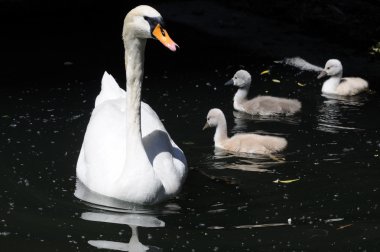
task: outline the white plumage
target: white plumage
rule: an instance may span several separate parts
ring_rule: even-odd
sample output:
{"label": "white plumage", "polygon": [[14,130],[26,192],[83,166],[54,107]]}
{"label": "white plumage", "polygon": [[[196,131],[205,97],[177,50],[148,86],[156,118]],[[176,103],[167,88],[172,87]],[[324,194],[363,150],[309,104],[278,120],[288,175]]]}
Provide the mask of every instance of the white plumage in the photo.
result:
{"label": "white plumage", "polygon": [[[124,21],[123,35],[127,76],[127,92],[121,89],[111,75],[105,73],[102,80],[102,89],[96,100],[95,105],[84,138],[77,165],[77,175],[80,181],[91,190],[103,195],[138,204],[154,204],[162,201],[178,193],[183,183],[187,173],[187,166],[186,159],[183,153],[170,137],[157,115],[148,104],[141,102],[141,87],[143,76],[143,66],[146,39],[153,37],[150,25],[145,17],[149,17],[155,20],[162,20],[160,13],[148,6],[139,6],[129,12]],[[166,45],[171,50],[175,49],[175,43]]]}

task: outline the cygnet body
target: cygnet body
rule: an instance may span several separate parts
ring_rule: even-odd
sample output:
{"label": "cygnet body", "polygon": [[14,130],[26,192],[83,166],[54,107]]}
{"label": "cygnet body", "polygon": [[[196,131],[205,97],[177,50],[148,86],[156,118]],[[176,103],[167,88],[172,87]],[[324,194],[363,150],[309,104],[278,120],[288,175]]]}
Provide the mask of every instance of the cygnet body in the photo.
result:
{"label": "cygnet body", "polygon": [[321,78],[325,76],[330,76],[330,78],[326,80],[323,84],[322,89],[322,93],[346,96],[350,96],[358,94],[368,89],[368,82],[362,78],[354,77],[348,77],[342,78],[343,73],[343,69],[342,65],[340,61],[336,59],[331,59],[326,62],[325,68],[320,72],[317,78]]}
{"label": "cygnet body", "polygon": [[251,75],[247,71],[243,70],[238,70],[235,74],[232,79],[225,83],[225,85],[233,85],[239,88],[235,95],[233,99],[233,105],[235,110],[239,111],[254,115],[275,115],[279,114],[284,115],[291,115],[301,110],[301,104],[298,100],[282,98],[270,96],[258,96],[250,100],[246,99],[250,88],[251,82]]}
{"label": "cygnet body", "polygon": [[287,145],[286,139],[280,137],[260,135],[251,133],[237,134],[231,137],[228,137],[227,132],[227,125],[225,117],[223,113],[220,109],[214,108],[208,112],[207,121],[203,129],[211,127],[216,127],[216,131],[214,137],[214,141],[215,147],[223,149],[234,152],[252,153],[259,154],[269,154],[281,151],[285,149]]}

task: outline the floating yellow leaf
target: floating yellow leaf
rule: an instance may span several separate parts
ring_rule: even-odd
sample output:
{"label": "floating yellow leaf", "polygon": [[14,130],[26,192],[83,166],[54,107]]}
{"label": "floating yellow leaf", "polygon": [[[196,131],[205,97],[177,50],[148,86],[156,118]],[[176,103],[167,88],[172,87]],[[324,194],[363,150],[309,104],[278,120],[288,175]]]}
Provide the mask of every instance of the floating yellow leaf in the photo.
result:
{"label": "floating yellow leaf", "polygon": [[280,83],[280,80],[276,79],[272,79],[272,82],[279,83]]}
{"label": "floating yellow leaf", "polygon": [[297,85],[303,87],[307,85],[299,82],[297,82]]}
{"label": "floating yellow leaf", "polygon": [[261,72],[260,75],[269,74],[270,72],[270,70],[265,70]]}
{"label": "floating yellow leaf", "polygon": [[300,178],[296,179],[286,180],[282,180],[276,179],[278,180],[273,181],[273,183],[281,183],[286,184],[295,182],[301,179],[298,179]]}
{"label": "floating yellow leaf", "polygon": [[346,224],[348,225],[344,225],[337,228],[337,230],[340,230],[351,226],[354,224]]}

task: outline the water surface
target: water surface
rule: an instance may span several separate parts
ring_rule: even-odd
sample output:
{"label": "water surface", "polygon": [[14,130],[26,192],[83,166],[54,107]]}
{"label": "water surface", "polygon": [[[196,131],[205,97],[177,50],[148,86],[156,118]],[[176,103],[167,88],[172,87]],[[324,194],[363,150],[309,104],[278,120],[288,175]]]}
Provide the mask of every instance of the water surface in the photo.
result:
{"label": "water surface", "polygon": [[[85,131],[100,84],[101,76],[106,69],[122,84],[125,79],[122,60],[122,46],[118,31],[106,41],[104,46],[94,45],[80,51],[69,47],[66,57],[53,57],[60,65],[36,58],[37,65],[47,75],[25,75],[21,84],[12,87],[12,81],[5,80],[1,89],[0,112],[0,156],[2,171],[0,187],[0,242],[9,251],[98,251],[98,248],[137,251],[151,250],[198,251],[330,251],[334,250],[375,251],[380,248],[380,183],[380,147],[378,114],[380,110],[380,97],[378,93],[365,94],[352,98],[324,96],[320,94],[321,82],[315,79],[315,75],[273,63],[273,58],[256,56],[241,48],[220,43],[218,39],[196,31],[194,40],[185,40],[189,27],[172,24],[172,30],[178,31],[178,39],[183,42],[182,48],[175,56],[154,42],[148,44],[143,97],[159,115],[171,136],[186,154],[190,171],[182,192],[176,197],[158,206],[146,207],[127,204],[97,195],[80,186],[75,177],[76,162]],[[286,137],[290,145],[284,152],[273,156],[267,156],[229,153],[213,148],[213,129],[202,131],[208,110],[214,107],[222,109],[226,116],[230,134],[249,132]],[[302,112],[290,117],[267,117],[251,116],[233,111],[232,98],[235,90],[222,85],[241,67],[252,73],[253,83],[250,95],[266,94],[299,99],[303,105]],[[96,48],[98,61],[90,63]],[[300,179],[290,184],[273,182]],[[261,71],[271,69],[270,75],[260,75]],[[378,84],[374,78],[369,80],[372,87]],[[349,68],[355,60],[346,62]]]}

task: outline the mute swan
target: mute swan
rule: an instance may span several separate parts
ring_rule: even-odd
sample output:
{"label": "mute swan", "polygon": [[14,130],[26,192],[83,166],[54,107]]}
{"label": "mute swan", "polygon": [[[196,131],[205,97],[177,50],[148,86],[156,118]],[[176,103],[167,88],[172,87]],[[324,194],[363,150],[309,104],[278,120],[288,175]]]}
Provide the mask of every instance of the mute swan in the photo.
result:
{"label": "mute swan", "polygon": [[163,21],[161,16],[154,8],[147,6],[138,6],[130,11],[125,17],[122,36],[125,49],[125,63],[127,78],[127,92],[121,89],[110,74],[106,72],[103,77],[101,92],[96,98],[95,107],[92,113],[84,138],[77,164],[77,176],[81,182],[91,190],[101,194],[121,200],[139,204],[154,204],[162,201],[178,193],[183,183],[187,173],[187,165],[185,155],[172,140],[157,115],[148,104],[141,102],[141,87],[143,78],[144,62],[144,52],[147,39],[155,38],[171,50],[175,51],[177,46],[171,39],[163,27]]}
{"label": "mute swan", "polygon": [[247,71],[243,70],[237,71],[232,79],[225,83],[225,85],[233,85],[239,88],[234,97],[234,101],[233,105],[236,110],[250,114],[255,115],[257,114],[262,115],[274,115],[276,114],[291,115],[297,112],[301,109],[301,104],[298,100],[292,99],[281,98],[270,96],[258,96],[250,100],[247,99],[247,95],[251,84],[251,75]]}
{"label": "mute swan", "polygon": [[253,153],[260,154],[270,154],[275,152],[282,151],[287,145],[286,139],[280,137],[259,135],[257,134],[236,134],[230,138],[227,135],[227,125],[225,117],[223,113],[220,109],[214,108],[208,112],[207,118],[207,122],[203,128],[203,130],[210,127],[216,127],[216,131],[214,137],[215,147],[235,152]]}
{"label": "mute swan", "polygon": [[348,77],[342,78],[343,69],[342,65],[340,61],[336,59],[331,59],[326,62],[325,68],[320,72],[317,78],[319,79],[327,75],[331,77],[323,83],[322,89],[322,93],[339,95],[346,96],[350,96],[355,95],[368,89],[368,82],[361,78],[355,77]]}

